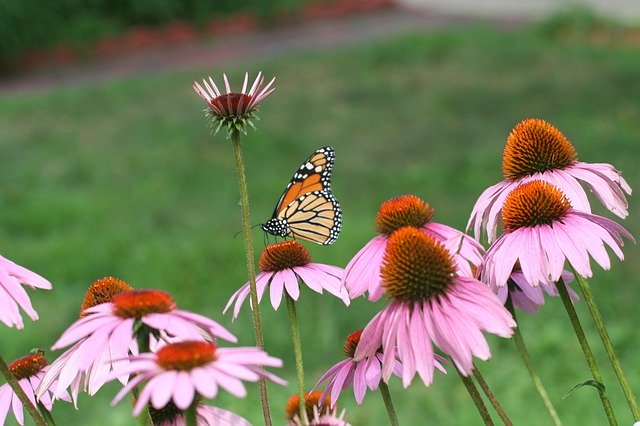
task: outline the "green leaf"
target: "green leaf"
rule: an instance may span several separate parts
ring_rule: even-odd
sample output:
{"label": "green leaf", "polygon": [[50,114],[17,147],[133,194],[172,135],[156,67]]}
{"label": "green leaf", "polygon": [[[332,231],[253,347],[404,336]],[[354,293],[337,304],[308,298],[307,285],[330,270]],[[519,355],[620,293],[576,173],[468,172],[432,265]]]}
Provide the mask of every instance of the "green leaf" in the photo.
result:
{"label": "green leaf", "polygon": [[604,384],[594,380],[589,380],[582,383],[580,383],[576,385],[565,394],[562,398],[563,399],[564,399],[570,394],[579,388],[583,387],[584,386],[590,386],[594,387],[598,389],[599,393],[603,393],[605,391],[605,387]]}

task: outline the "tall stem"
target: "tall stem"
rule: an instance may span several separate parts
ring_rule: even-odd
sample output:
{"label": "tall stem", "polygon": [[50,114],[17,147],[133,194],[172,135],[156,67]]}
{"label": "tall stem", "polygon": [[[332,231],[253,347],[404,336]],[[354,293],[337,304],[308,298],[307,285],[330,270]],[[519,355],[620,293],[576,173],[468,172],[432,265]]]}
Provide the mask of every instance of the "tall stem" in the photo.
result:
{"label": "tall stem", "polygon": [[569,317],[579,342],[585,358],[594,380],[603,386],[597,387],[602,404],[610,425],[617,425],[617,421],[605,389],[603,379],[597,366],[595,358],[592,352],[585,334],[570,298],[565,285],[561,278],[555,285],[559,293],[566,311]]}
{"label": "tall stem", "polygon": [[[536,371],[530,356],[527,350],[521,333],[520,332],[520,324],[514,330],[513,339],[520,355],[527,369],[535,387],[547,410],[555,426],[562,426],[562,423],[544,387],[541,380]],[[517,323],[516,313],[510,296],[509,294],[507,301],[506,306],[516,322]]]}
{"label": "tall stem", "polygon": [[18,397],[29,414],[33,419],[37,426],[47,426],[46,420],[42,416],[19,385],[18,381],[8,368],[8,367],[2,357],[0,355],[0,372],[14,392]]}
{"label": "tall stem", "polygon": [[390,393],[388,386],[385,382],[381,380],[379,386],[380,392],[384,402],[391,426],[397,426],[399,425],[395,411],[393,405]]}
{"label": "tall stem", "polygon": [[[237,129],[232,132],[231,137],[240,197],[242,220],[243,231],[245,246],[247,267],[250,289],[250,296],[252,316],[256,342],[256,346],[261,349],[264,349],[264,340],[259,306],[256,286],[255,259],[251,230],[248,188],[246,177],[239,132]],[[271,426],[272,423],[270,415],[266,383],[266,378],[261,377],[259,381],[259,386],[262,410],[265,423],[266,426]]]}
{"label": "tall stem", "polygon": [[614,371],[620,383],[635,421],[640,420],[640,410],[632,390],[625,375],[605,326],[601,315],[589,286],[585,278],[578,274],[572,266],[572,271],[576,279],[579,284],[586,304],[590,313],[608,356]]}
{"label": "tall stem", "polygon": [[456,366],[455,368],[473,401],[479,413],[483,420],[485,425],[489,426],[493,426],[494,423],[481,396],[472,380],[468,377],[463,375]]}
{"label": "tall stem", "polygon": [[506,426],[512,426],[513,424],[509,418],[501,405],[479,371],[475,365],[474,366],[473,374],[486,396],[498,415]]}
{"label": "tall stem", "polygon": [[299,327],[295,305],[295,302],[288,293],[286,295],[286,300],[288,313],[295,360],[296,369],[296,373],[298,384],[299,402],[300,418],[303,419],[306,406],[304,395],[304,372],[302,354],[300,333],[299,332]]}
{"label": "tall stem", "polygon": [[186,422],[186,426],[197,426],[197,414],[196,410],[198,403],[196,398],[190,406],[184,411],[184,415]]}

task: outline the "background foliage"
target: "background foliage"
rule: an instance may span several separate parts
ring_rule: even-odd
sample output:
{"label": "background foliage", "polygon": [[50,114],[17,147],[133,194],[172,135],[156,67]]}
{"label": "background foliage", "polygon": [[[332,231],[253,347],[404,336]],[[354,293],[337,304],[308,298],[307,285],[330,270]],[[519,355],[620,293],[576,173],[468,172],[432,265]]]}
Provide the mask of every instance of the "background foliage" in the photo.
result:
{"label": "background foliage", "polygon": [[[277,90],[263,105],[258,130],[244,139],[254,223],[266,222],[282,189],[299,163],[318,147],[332,144],[337,154],[333,188],[345,211],[341,238],[331,247],[310,247],[315,261],[343,266],[374,234],[373,218],[381,201],[410,192],[425,198],[437,210],[434,220],[462,229],[481,190],[501,179],[500,160],[506,136],[515,123],[527,117],[541,117],[557,125],[573,142],[582,161],[611,163],[621,170],[633,188],[639,189],[638,144],[640,133],[640,92],[632,90],[640,80],[640,58],[636,49],[610,39],[597,40],[571,26],[555,25],[504,31],[483,27],[454,28],[426,34],[410,34],[390,41],[329,52],[309,51],[284,54],[222,70],[201,69],[178,73],[163,73],[0,98],[0,253],[52,280],[55,289],[30,293],[41,318],[21,331],[0,327],[0,353],[10,360],[35,347],[48,347],[76,317],[83,294],[91,281],[106,275],[118,276],[138,288],[160,288],[173,293],[180,307],[211,316],[232,329],[244,345],[254,344],[250,315],[246,307],[234,323],[220,312],[229,296],[246,281],[242,238],[234,236],[241,228],[230,144],[221,136],[212,137],[207,130],[201,100],[192,92],[191,82],[213,72],[216,79],[225,70],[237,85],[245,69],[277,76]],[[562,399],[567,390],[590,377],[563,309],[554,298],[534,318],[520,314],[522,331],[543,379],[566,425],[601,425],[605,420],[594,389],[585,387]],[[347,309],[335,297],[303,291],[299,308],[307,380],[310,385],[330,366],[342,358],[342,342],[348,333],[363,326],[382,305],[357,300]],[[631,244],[625,246],[626,262],[614,261],[611,272],[596,271],[591,283],[613,339],[637,394],[640,386],[638,285],[640,250]],[[418,379],[405,391],[396,380],[390,384],[401,424],[467,425],[481,422],[456,374],[452,372],[426,389]],[[478,365],[516,424],[545,425],[549,423],[511,341],[491,338],[493,360]],[[268,352],[286,360],[280,374],[290,381],[290,388],[269,386],[274,418],[279,425],[287,396],[295,392],[295,376],[286,313],[262,303]],[[53,412],[60,425],[132,424],[130,404],[108,405],[118,386],[105,386],[95,398],[81,397],[80,412],[61,402]],[[633,422],[582,303],[577,307],[603,368],[606,383],[621,424]],[[354,425],[378,425],[385,416],[379,394],[369,394],[360,408],[348,392],[340,399]],[[259,425],[261,418],[256,387],[250,385],[248,398],[239,401],[223,393],[214,404],[239,412]],[[630,198],[630,217],[623,223],[634,235],[640,235],[638,196]],[[254,235],[258,252],[264,244],[257,228]]]}

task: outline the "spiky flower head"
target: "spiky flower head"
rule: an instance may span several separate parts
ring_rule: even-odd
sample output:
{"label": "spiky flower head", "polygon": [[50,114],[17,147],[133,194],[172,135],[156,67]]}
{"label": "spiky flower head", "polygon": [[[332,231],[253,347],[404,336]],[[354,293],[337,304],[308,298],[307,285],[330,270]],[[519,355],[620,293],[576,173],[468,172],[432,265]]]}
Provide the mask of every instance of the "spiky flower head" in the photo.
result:
{"label": "spiky flower head", "polygon": [[232,92],[227,76],[223,74],[224,83],[226,94],[221,92],[211,77],[202,80],[204,87],[197,82],[193,82],[193,90],[207,103],[206,114],[211,120],[210,125],[215,134],[224,126],[228,139],[235,132],[241,132],[246,135],[247,125],[255,129],[252,120],[259,120],[256,114],[259,103],[276,89],[273,85],[275,77],[263,88],[264,77],[260,71],[248,92],[248,73],[245,73],[244,82],[240,92]]}

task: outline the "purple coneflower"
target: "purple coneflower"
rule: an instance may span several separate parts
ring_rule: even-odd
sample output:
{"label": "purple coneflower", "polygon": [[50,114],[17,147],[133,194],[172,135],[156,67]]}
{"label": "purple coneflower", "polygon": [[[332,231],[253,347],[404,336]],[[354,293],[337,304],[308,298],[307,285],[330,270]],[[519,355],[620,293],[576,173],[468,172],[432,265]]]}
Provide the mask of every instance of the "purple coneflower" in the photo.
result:
{"label": "purple coneflower", "polygon": [[34,321],[38,319],[38,315],[32,306],[29,297],[27,293],[21,285],[22,284],[32,288],[51,289],[52,286],[50,282],[37,274],[1,256],[0,257],[0,321],[10,327],[15,327],[19,329],[25,328],[20,312],[19,308],[22,308],[30,318]]}
{"label": "purple coneflower", "polygon": [[[89,353],[91,342],[87,343],[87,337],[76,343],[51,363],[46,372],[36,393],[39,397],[48,391],[52,392],[54,399],[67,394],[67,388],[69,388],[75,406],[77,407],[77,399],[80,391],[86,391],[92,396],[100,389],[105,382],[107,374],[114,364],[124,361],[114,361],[115,358],[122,358],[127,356],[129,350],[133,349],[137,351],[137,344],[118,352],[119,348],[110,338],[109,346],[115,351],[104,351],[101,357],[96,358],[88,368],[79,369],[78,359],[82,354]],[[80,319],[86,316],[85,310],[94,306],[108,302],[116,294],[134,289],[125,282],[113,277],[104,277],[92,283],[86,293],[80,308]],[[126,383],[126,377],[121,378],[122,384]]]}
{"label": "purple coneflower", "polygon": [[[48,367],[43,351],[38,351],[13,361],[8,365],[8,369],[17,380],[20,386],[34,406],[37,406],[35,392],[41,381]],[[17,421],[20,425],[24,425],[24,415],[22,403],[8,383],[0,386],[0,425],[4,425],[9,410],[12,410]],[[42,405],[46,410],[51,411],[54,399],[50,392],[44,392],[38,399]],[[58,398],[69,402],[71,399],[68,393],[64,392]]]}
{"label": "purple coneflower", "polygon": [[[126,359],[129,353],[137,353],[138,347],[134,329],[140,324],[148,329],[157,331],[162,335],[187,339],[206,339],[214,340],[218,337],[235,343],[236,337],[215,321],[197,314],[177,309],[174,301],[168,293],[157,290],[130,290],[119,292],[112,296],[110,302],[98,304],[84,309],[82,317],[68,328],[53,346],[52,350],[74,345],[55,362],[38,392],[38,396],[51,386],[51,380],[56,377],[60,381],[54,393],[57,395],[71,384],[74,401],[80,389],[88,389],[90,394],[95,393],[105,382],[107,373],[121,364],[127,364]],[[127,376],[121,376],[121,381],[126,384]]]}
{"label": "purple coneflower", "polygon": [[481,262],[484,251],[482,247],[476,240],[449,226],[431,221],[434,211],[430,206],[417,196],[411,195],[405,195],[388,200],[381,205],[376,217],[376,229],[379,234],[366,244],[351,260],[345,268],[343,282],[349,293],[349,297],[353,299],[362,295],[368,291],[368,297],[370,301],[376,301],[381,297],[384,291],[381,285],[380,270],[384,254],[390,237],[397,229],[407,226],[411,226],[421,230],[443,244],[454,257],[456,269],[459,275],[473,276],[471,265],[478,266]]}
{"label": "purple coneflower", "polygon": [[[331,407],[335,406],[342,390],[343,390],[353,385],[354,394],[356,402],[360,405],[362,404],[367,388],[373,391],[377,390],[382,379],[382,363],[383,355],[380,351],[359,361],[354,361],[353,359],[356,348],[360,340],[362,329],[352,333],[348,336],[344,345],[344,352],[347,358],[331,367],[317,382],[314,389],[318,387],[323,381],[327,381],[321,400],[330,396]],[[402,377],[402,364],[397,360],[392,372],[398,377]],[[436,368],[446,374],[446,371],[440,362],[444,362],[444,359],[435,354],[436,359],[435,364]]]}
{"label": "purple coneflower", "polygon": [[[259,262],[261,273],[256,276],[256,284],[259,302],[268,286],[272,305],[277,311],[285,292],[294,300],[298,300],[300,292],[300,280],[312,290],[321,293],[325,290],[342,300],[348,306],[350,302],[349,296],[341,283],[343,269],[335,266],[316,263],[312,263],[310,254],[304,246],[295,241],[285,241],[267,246],[262,253]],[[250,292],[250,285],[246,283],[232,295],[224,309],[225,314],[235,300],[233,312],[233,319],[237,318],[242,304]]]}
{"label": "purple coneflower", "polygon": [[264,78],[260,71],[248,92],[248,73],[245,73],[244,81],[241,92],[233,92],[228,81],[226,74],[223,74],[225,93],[219,90],[212,78],[203,79],[203,86],[196,82],[193,83],[193,89],[206,103],[208,107],[206,111],[208,116],[212,119],[212,126],[217,134],[221,127],[226,127],[229,134],[235,130],[239,130],[246,134],[247,125],[255,129],[252,120],[257,118],[255,114],[258,105],[271,93],[276,89],[273,85],[275,77],[263,88]]}
{"label": "purple coneflower", "polygon": [[475,238],[480,238],[482,229],[486,228],[489,244],[496,238],[498,221],[503,204],[509,193],[519,185],[534,180],[547,181],[562,190],[575,210],[591,213],[591,207],[581,183],[585,183],[606,208],[621,218],[626,217],[628,204],[624,193],[631,194],[632,190],[619,172],[611,164],[599,163],[586,163],[578,161],[576,151],[568,139],[554,126],[541,119],[527,119],[517,124],[510,133],[504,150],[502,167],[505,180],[486,189],[477,200],[467,225],[467,230],[473,226]]}
{"label": "purple coneflower", "polygon": [[285,408],[285,414],[288,421],[286,426],[300,426],[302,424],[300,419],[310,419],[316,417],[320,417],[324,415],[329,414],[333,411],[330,406],[330,396],[320,391],[312,391],[304,394],[305,404],[305,413],[300,412],[300,394],[295,394],[288,398]]}
{"label": "purple coneflower", "polygon": [[482,278],[491,288],[504,287],[518,261],[525,282],[532,287],[547,284],[553,284],[561,278],[566,260],[583,277],[591,277],[590,255],[605,270],[610,268],[610,259],[605,244],[622,260],[624,256],[621,249],[623,236],[634,242],[632,235],[614,221],[581,211],[574,210],[563,191],[546,182],[537,180],[520,185],[508,195],[502,208],[502,219],[504,232],[492,245],[487,252],[481,271]]}
{"label": "purple coneflower", "polygon": [[458,370],[465,376],[473,372],[473,355],[485,361],[491,357],[489,347],[482,333],[486,332],[509,338],[516,324],[513,318],[487,286],[471,276],[458,275],[453,257],[443,244],[415,227],[404,227],[394,232],[389,239],[381,270],[381,284],[387,297],[391,299],[391,303],[376,315],[364,329],[353,360],[359,361],[382,350],[382,379],[387,382],[396,365],[396,353],[403,367],[402,376],[404,388],[408,386],[417,372],[427,387],[432,382],[436,360],[432,343],[452,358]]}
{"label": "purple coneflower", "polygon": [[133,415],[138,416],[149,402],[154,409],[161,409],[171,402],[180,410],[189,408],[196,397],[215,398],[220,387],[237,397],[246,397],[246,390],[242,381],[257,382],[262,376],[281,385],[287,384],[284,380],[266,371],[262,367],[281,367],[282,361],[255,347],[221,348],[211,342],[199,341],[184,341],[165,345],[153,353],[145,353],[130,357],[128,365],[115,369],[109,376],[109,380],[125,375],[135,375],[114,398],[113,404],[117,403],[129,392],[141,383],[146,382],[139,394],[134,407]]}

